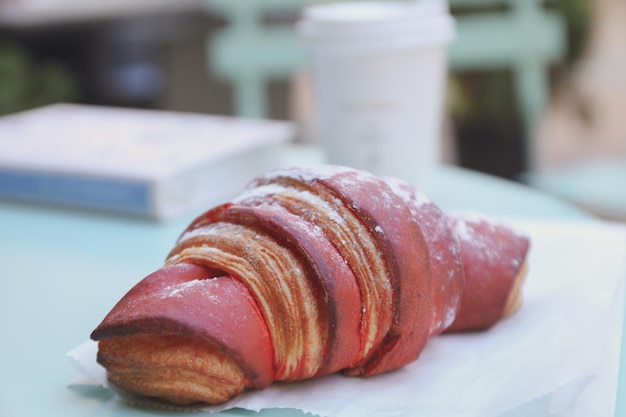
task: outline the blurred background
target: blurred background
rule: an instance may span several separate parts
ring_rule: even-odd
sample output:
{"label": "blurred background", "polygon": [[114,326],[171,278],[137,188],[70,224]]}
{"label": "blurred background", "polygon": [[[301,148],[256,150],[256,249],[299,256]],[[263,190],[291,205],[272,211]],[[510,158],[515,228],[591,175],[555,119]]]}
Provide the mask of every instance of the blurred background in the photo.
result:
{"label": "blurred background", "polygon": [[[0,116],[56,102],[68,102],[293,120],[302,127],[298,140],[306,142],[308,95],[305,56],[292,28],[306,0],[151,0],[88,2],[77,0],[0,0]],[[445,162],[526,183],[563,196],[606,217],[626,216],[626,102],[626,1],[617,0],[450,0],[450,8],[458,23],[457,39],[450,47],[450,66],[444,136]],[[604,211],[596,204],[610,194],[609,209]]]}

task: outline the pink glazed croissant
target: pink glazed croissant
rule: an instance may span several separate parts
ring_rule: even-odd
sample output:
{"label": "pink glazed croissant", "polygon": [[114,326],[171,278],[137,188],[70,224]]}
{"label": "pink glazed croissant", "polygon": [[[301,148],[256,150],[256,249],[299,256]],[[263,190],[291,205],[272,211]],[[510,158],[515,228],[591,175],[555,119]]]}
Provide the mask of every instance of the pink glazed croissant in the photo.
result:
{"label": "pink glazed croissant", "polygon": [[162,268],[143,279],[123,297],[90,336],[99,343],[98,360],[106,369],[109,381],[128,391],[178,404],[223,402],[248,389],[261,389],[276,381],[295,381],[341,371],[347,375],[368,376],[399,368],[417,359],[428,339],[445,331],[485,330],[519,308],[530,240],[507,227],[478,216],[446,215],[416,189],[401,181],[379,178],[364,172],[334,165],[273,171],[254,180],[229,203],[211,209],[195,219],[181,235]]}

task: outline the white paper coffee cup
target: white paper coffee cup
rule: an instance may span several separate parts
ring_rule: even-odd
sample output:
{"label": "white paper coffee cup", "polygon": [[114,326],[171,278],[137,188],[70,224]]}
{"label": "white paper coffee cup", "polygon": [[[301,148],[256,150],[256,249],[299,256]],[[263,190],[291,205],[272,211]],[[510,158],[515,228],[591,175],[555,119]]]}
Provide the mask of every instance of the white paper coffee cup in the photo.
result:
{"label": "white paper coffee cup", "polygon": [[305,9],[302,18],[297,24],[297,30],[307,47],[310,57],[310,70],[313,88],[313,108],[312,135],[323,145],[330,163],[345,165],[367,170],[376,174],[399,177],[414,183],[420,183],[440,160],[440,149],[443,103],[447,69],[446,45],[453,39],[455,31],[454,22],[444,1],[424,0],[418,1],[345,2],[316,5]]}

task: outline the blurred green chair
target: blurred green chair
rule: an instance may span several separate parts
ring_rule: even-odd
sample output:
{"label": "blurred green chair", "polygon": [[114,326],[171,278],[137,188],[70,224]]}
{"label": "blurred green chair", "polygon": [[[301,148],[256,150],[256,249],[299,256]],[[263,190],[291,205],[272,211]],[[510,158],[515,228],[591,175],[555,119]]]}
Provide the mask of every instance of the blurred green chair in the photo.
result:
{"label": "blurred green chair", "polygon": [[[530,137],[548,102],[549,94],[549,65],[563,57],[566,50],[564,21],[559,15],[544,8],[542,0],[449,0],[452,7],[464,9],[464,13],[457,16],[457,39],[449,46],[450,71],[506,68],[513,70],[516,95],[526,136]],[[289,79],[303,64],[305,58],[303,48],[294,33],[293,22],[302,8],[314,1],[282,0],[206,0],[207,9],[225,18],[227,26],[208,41],[208,64],[215,74],[233,84],[235,97],[235,114],[248,117],[268,117],[266,88],[268,81]],[[530,157],[530,139],[526,144],[527,152]]]}
{"label": "blurred green chair", "polygon": [[268,82],[274,80],[288,80],[305,62],[304,50],[294,31],[293,23],[303,7],[310,2],[304,0],[206,0],[207,10],[227,20],[224,29],[212,35],[207,44],[207,63],[215,75],[228,82],[234,87],[234,113],[239,116],[248,117],[268,117],[268,100],[266,90]]}
{"label": "blurred green chair", "polygon": [[[513,76],[514,90],[526,139],[526,160],[532,170],[531,136],[549,102],[550,91],[549,74],[550,65],[562,59],[566,52],[565,23],[562,17],[556,13],[545,9],[541,0],[450,0],[451,5],[468,11],[468,13],[457,16],[457,40],[449,46],[450,71],[472,70],[511,69]],[[505,6],[507,11],[488,11],[474,13],[470,11],[485,9],[490,6]]]}

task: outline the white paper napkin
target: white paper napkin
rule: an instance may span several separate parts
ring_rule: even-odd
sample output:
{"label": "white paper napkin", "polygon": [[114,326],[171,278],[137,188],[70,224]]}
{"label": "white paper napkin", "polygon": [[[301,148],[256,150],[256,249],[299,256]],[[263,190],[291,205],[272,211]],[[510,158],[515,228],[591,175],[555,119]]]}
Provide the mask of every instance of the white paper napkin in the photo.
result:
{"label": "white paper napkin", "polygon": [[[517,314],[504,320],[489,331],[472,334],[443,335],[431,340],[417,361],[397,371],[369,378],[358,378],[335,375],[297,383],[275,384],[262,391],[246,393],[221,406],[207,407],[206,411],[218,411],[235,407],[257,411],[270,408],[294,408],[322,416],[344,417],[417,415],[433,417],[515,417],[531,413],[535,416],[578,415],[611,416],[614,410],[624,301],[623,284],[626,273],[626,227],[600,222],[563,222],[509,219],[510,224],[530,235],[532,241],[528,277],[524,289],[524,302]],[[96,344],[88,341],[67,354],[87,371],[89,379],[78,382],[108,387],[103,369],[95,363]],[[577,402],[586,413],[576,409]]]}

